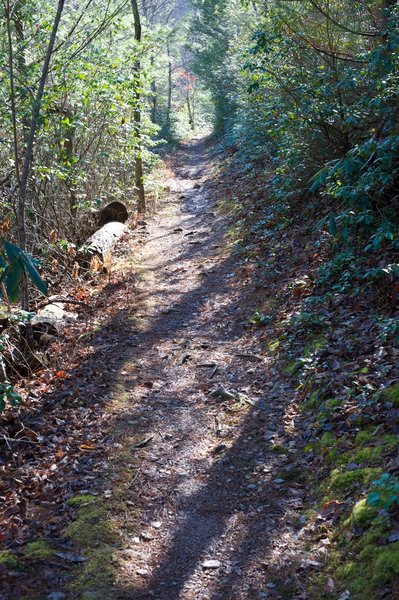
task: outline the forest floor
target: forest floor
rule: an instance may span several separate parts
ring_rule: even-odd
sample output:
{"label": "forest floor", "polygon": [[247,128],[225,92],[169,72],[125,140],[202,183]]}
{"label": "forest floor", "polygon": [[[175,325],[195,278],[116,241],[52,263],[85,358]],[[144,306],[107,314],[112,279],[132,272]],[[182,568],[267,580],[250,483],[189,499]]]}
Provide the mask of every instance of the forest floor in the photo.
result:
{"label": "forest floor", "polygon": [[[59,600],[67,599],[246,600],[306,599],[317,595],[309,593],[309,580],[322,569],[331,543],[325,521],[346,503],[328,503],[327,515],[305,512],[312,504],[312,490],[309,484],[309,453],[305,452],[307,424],[291,377],[279,367],[274,351],[275,340],[250,323],[252,314],[266,297],[272,307],[283,277],[276,275],[276,288],[265,289],[234,250],[235,217],[221,209],[223,187],[215,184],[219,158],[204,141],[198,140],[182,147],[171,160],[166,195],[152,215],[139,223],[118,246],[114,270],[93,287],[78,290],[91,299],[52,350],[55,368],[42,371],[31,384],[30,399],[17,417],[9,416],[7,439],[1,445],[3,513],[0,534],[7,550],[0,552],[0,600],[28,599]],[[347,599],[352,596],[343,588],[337,588],[331,577],[326,580],[326,597]],[[292,262],[299,259],[293,251],[289,257]]]}

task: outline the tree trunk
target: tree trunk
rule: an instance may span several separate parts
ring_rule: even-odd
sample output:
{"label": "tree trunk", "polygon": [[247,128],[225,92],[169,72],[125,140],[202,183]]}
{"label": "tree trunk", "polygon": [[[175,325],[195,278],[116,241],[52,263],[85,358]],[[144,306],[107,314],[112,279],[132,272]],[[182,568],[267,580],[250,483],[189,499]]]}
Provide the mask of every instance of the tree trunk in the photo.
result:
{"label": "tree trunk", "polygon": [[167,111],[167,115],[166,126],[168,131],[170,130],[171,120],[172,98],[172,65],[169,39],[167,42],[168,70],[168,90]]}
{"label": "tree trunk", "polygon": [[[135,146],[135,185],[137,190],[138,198],[137,211],[141,214],[146,212],[146,205],[143,175],[142,149],[141,128],[141,98],[140,94],[141,74],[141,65],[139,55],[135,61],[134,66],[134,72],[135,76],[134,80],[135,90],[134,94],[135,98],[134,125],[136,141]],[[142,32],[140,16],[137,0],[131,0],[132,10],[134,18],[134,36],[137,44],[141,44]]]}
{"label": "tree trunk", "polygon": [[[153,124],[156,124],[157,120],[157,88],[155,78],[151,80],[151,120]],[[155,60],[153,54],[151,57],[151,65],[152,69],[154,68],[154,64]]]}
{"label": "tree trunk", "polygon": [[[16,35],[16,66],[18,70],[18,74],[19,80],[27,84],[28,80],[28,73],[26,53],[25,27],[23,19],[23,9],[26,5],[26,0],[21,0],[16,4],[14,3],[13,15],[12,18]],[[24,114],[21,120],[23,131],[23,140],[25,145],[27,144],[30,126],[29,115]]]}
{"label": "tree trunk", "polygon": [[7,28],[8,48],[10,91],[10,98],[12,121],[14,154],[15,168],[15,172],[18,185],[20,185],[20,171],[19,158],[18,141],[17,118],[16,112],[15,91],[14,66],[14,55],[11,28],[11,11],[10,0],[7,0]]}
{"label": "tree trunk", "polygon": [[193,109],[191,104],[189,91],[187,90],[186,100],[187,104],[188,113],[189,119],[189,123],[192,131],[193,130],[195,129],[195,125]]}
{"label": "tree trunk", "polygon": [[89,261],[95,254],[103,261],[107,252],[111,251],[116,243],[128,229],[126,225],[120,222],[113,221],[106,224],[94,233],[79,251],[79,256]]}
{"label": "tree trunk", "polygon": [[64,106],[59,112],[64,118],[65,128],[63,136],[64,167],[67,167],[68,173],[65,183],[69,194],[69,199],[70,219],[72,235],[75,239],[77,233],[76,229],[77,225],[78,205],[78,200],[76,190],[76,182],[75,169],[73,161],[74,149],[74,141],[76,130],[76,126],[73,121],[75,116],[71,108],[65,107]]}
{"label": "tree trunk", "polygon": [[[26,229],[25,218],[27,194],[31,168],[35,138],[40,116],[45,86],[49,70],[50,63],[61,18],[64,7],[65,0],[59,0],[55,17],[43,65],[38,88],[32,109],[29,134],[26,145],[23,161],[19,190],[18,207],[17,218],[18,222],[19,244],[22,250],[26,251]],[[24,278],[22,293],[22,308],[29,311],[29,301],[27,289],[26,278]]]}

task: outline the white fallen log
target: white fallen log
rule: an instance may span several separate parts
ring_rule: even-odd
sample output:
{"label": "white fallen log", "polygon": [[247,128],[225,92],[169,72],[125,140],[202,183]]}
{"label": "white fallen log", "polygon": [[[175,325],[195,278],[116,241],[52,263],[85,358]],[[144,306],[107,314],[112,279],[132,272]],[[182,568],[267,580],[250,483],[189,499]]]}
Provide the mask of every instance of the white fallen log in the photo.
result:
{"label": "white fallen log", "polygon": [[113,222],[107,223],[92,235],[83,246],[79,249],[79,253],[85,258],[90,260],[90,258],[96,255],[103,260],[106,253],[112,250],[116,243],[128,229],[126,225],[120,222]]}

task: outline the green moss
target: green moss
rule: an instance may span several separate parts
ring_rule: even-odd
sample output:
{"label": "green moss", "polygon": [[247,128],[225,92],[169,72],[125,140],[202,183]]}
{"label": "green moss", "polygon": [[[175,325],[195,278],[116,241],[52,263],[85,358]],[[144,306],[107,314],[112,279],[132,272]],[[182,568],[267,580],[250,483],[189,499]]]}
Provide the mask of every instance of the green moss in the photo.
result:
{"label": "green moss", "polygon": [[369,573],[365,564],[360,563],[357,561],[350,561],[337,568],[336,573],[337,580],[341,580],[343,586],[349,589],[351,593],[351,597],[355,600],[365,600],[365,598],[372,598],[374,597]]}
{"label": "green moss", "polygon": [[[352,600],[362,600],[375,598],[378,590],[387,582],[393,585],[399,581],[399,543],[385,545],[381,544],[389,530],[389,518],[380,516],[376,510],[367,506],[364,499],[356,503],[352,511],[351,518],[346,520],[340,528],[336,530],[334,538],[335,542],[323,573],[319,574],[318,589],[325,587],[328,577],[333,578],[338,588],[349,589]],[[365,529],[362,535],[354,537],[348,537],[348,529],[354,526]],[[320,598],[317,594],[311,597]]]}
{"label": "green moss", "polygon": [[385,450],[383,446],[379,446],[371,447],[366,447],[353,451],[346,452],[342,454],[338,454],[336,460],[337,464],[343,466],[353,463],[366,466],[377,466],[381,464],[381,460]]}
{"label": "green moss", "polygon": [[3,566],[9,569],[16,569],[20,566],[18,561],[17,559],[11,551],[7,550],[2,550],[4,551],[0,551],[0,566]]}
{"label": "green moss", "polygon": [[34,560],[45,560],[52,557],[54,555],[54,551],[50,544],[45,540],[37,540],[29,543],[24,547],[23,551],[26,558]]}
{"label": "green moss", "polygon": [[68,505],[74,508],[78,508],[82,506],[84,506],[90,503],[94,502],[98,500],[98,498],[92,495],[88,494],[80,494],[75,496],[68,499],[67,502]]}
{"label": "green moss", "polygon": [[326,339],[324,335],[320,334],[308,341],[303,350],[303,357],[308,358],[315,352],[322,349],[328,345],[328,341]]}
{"label": "green moss", "polygon": [[[357,501],[347,519],[337,521],[332,533],[332,552],[325,569],[310,579],[311,593],[310,597],[319,599],[336,598],[327,589],[328,578],[334,579],[337,589],[349,589],[352,600],[365,600],[365,598],[376,598],[379,590],[387,584],[395,590],[399,584],[399,543],[385,544],[390,528],[389,517],[381,515],[375,507],[369,506],[364,498]],[[325,499],[343,499],[351,494],[366,493],[371,482],[382,474],[381,466],[387,453],[398,446],[398,437],[393,435],[379,435],[375,425],[367,426],[353,438],[337,437],[330,432],[325,433],[318,442],[316,449],[323,454],[325,467],[328,463],[326,457],[336,466],[318,489],[325,494]],[[350,463],[360,464],[359,468],[346,471],[345,466]],[[333,402],[327,401],[329,406],[333,408]]]}
{"label": "green moss", "polygon": [[324,570],[313,575],[310,575],[308,587],[310,592],[309,597],[315,600],[336,600],[336,594],[331,594],[327,589],[327,580],[329,576],[336,575],[337,569],[340,567],[342,558],[340,553],[336,549],[332,548],[328,558],[328,561]]}
{"label": "green moss", "polygon": [[372,436],[372,432],[365,430],[361,430],[363,431],[358,432],[355,438],[355,441],[356,445],[364,445],[369,443],[373,438]]}
{"label": "green moss", "polygon": [[331,411],[335,408],[337,408],[341,406],[343,402],[343,400],[338,398],[331,398],[333,399],[329,399],[324,402],[324,407],[330,411]]}
{"label": "green moss", "polygon": [[268,346],[270,351],[272,352],[276,352],[280,346],[281,342],[277,339],[270,342]]}
{"label": "green moss", "polygon": [[343,461],[342,460],[342,456],[343,456],[338,448],[333,448],[329,450],[328,455],[327,454],[330,463],[334,465],[335,464],[347,464],[347,462]]}
{"label": "green moss", "polygon": [[282,454],[286,454],[288,451],[289,450],[285,447],[279,444],[275,444],[271,446],[271,450],[277,453]]}
{"label": "green moss", "polygon": [[383,443],[387,449],[393,449],[397,447],[399,443],[399,436],[398,436],[394,434],[385,434],[387,435],[383,435],[381,439],[382,439]]}
{"label": "green moss", "polygon": [[351,591],[354,600],[362,600],[376,597],[376,593],[381,586],[389,583],[392,587],[397,584],[399,576],[399,543],[395,543],[384,547],[380,547],[373,545],[366,545],[356,559],[346,563],[339,567],[336,572],[337,578],[342,580],[343,584]]}
{"label": "green moss", "polygon": [[353,561],[349,561],[342,565],[337,568],[337,574],[338,578],[346,580],[349,576],[350,578],[355,571],[356,573],[356,565]]}
{"label": "green moss", "polygon": [[361,485],[370,484],[371,482],[382,474],[382,470],[378,468],[372,468],[369,467],[365,468],[361,468],[349,471],[343,471],[337,468],[332,471],[329,477],[322,486],[322,489],[331,493],[337,494],[341,494],[348,492]]}
{"label": "green moss", "polygon": [[325,432],[320,439],[319,443],[321,447],[325,448],[331,446],[335,444],[336,440],[335,435],[330,432]]}
{"label": "green moss", "polygon": [[377,548],[375,564],[373,572],[372,582],[376,585],[384,584],[392,581],[393,578],[399,576],[399,542],[391,544],[383,548]]}
{"label": "green moss", "polygon": [[292,376],[299,370],[301,365],[300,364],[297,360],[295,360],[286,365],[283,369],[284,373],[285,373]]}
{"label": "green moss", "polygon": [[387,519],[384,517],[377,517],[371,522],[370,526],[360,539],[356,540],[352,547],[357,551],[355,552],[360,552],[365,545],[377,543],[384,538],[387,533],[389,526]]}
{"label": "green moss", "polygon": [[88,547],[93,548],[97,547],[103,543],[107,543],[111,544],[115,542],[115,533],[109,521],[105,507],[98,503],[91,503],[79,509],[77,519],[70,524],[65,531],[66,535],[72,539],[76,544],[84,548]]}
{"label": "green moss", "polygon": [[385,401],[391,402],[392,403],[394,407],[399,408],[399,383],[398,383],[391,386],[385,388],[381,391],[376,393],[381,393],[381,398]]}
{"label": "green moss", "polygon": [[363,527],[371,523],[377,514],[377,510],[373,507],[367,504],[366,499],[361,499],[363,500],[358,501],[353,508],[351,516],[351,521],[354,527]]}
{"label": "green moss", "polygon": [[349,374],[352,376],[358,375],[361,374],[368,374],[370,371],[369,367],[364,367],[358,370],[351,371]]}
{"label": "green moss", "polygon": [[374,447],[366,447],[359,450],[354,453],[353,458],[353,462],[361,464],[366,464],[372,466],[378,464],[380,461],[384,452],[384,448],[381,446]]}
{"label": "green moss", "polygon": [[79,506],[76,519],[65,529],[65,534],[70,537],[76,546],[82,549],[83,553],[87,560],[79,569],[71,587],[74,591],[83,593],[87,591],[108,590],[115,580],[115,569],[113,556],[118,545],[119,539],[116,528],[110,519],[105,505],[102,500],[95,497],[89,497],[81,495],[75,497],[73,504]]}
{"label": "green moss", "polygon": [[105,597],[100,590],[108,590],[113,586],[115,579],[115,575],[114,548],[105,546],[92,550],[88,554],[88,559],[80,569],[79,574],[71,586],[74,591],[82,591],[84,596],[93,598],[93,596],[94,590],[97,594],[94,597],[101,598],[109,598],[107,591]]}
{"label": "green moss", "polygon": [[302,406],[303,410],[310,410],[318,408],[322,401],[322,391],[320,390],[316,390],[311,393],[311,394],[308,399],[304,402]]}

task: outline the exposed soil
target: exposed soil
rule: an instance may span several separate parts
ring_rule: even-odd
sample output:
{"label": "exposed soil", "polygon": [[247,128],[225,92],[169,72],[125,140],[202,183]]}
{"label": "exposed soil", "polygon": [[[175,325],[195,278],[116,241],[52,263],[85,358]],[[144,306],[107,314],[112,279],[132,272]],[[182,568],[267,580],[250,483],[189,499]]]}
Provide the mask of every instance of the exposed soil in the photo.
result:
{"label": "exposed soil", "polygon": [[[136,262],[141,269],[137,290],[141,302],[137,319],[138,345],[124,365],[124,384],[128,393],[128,401],[122,410],[125,427],[140,428],[143,439],[153,436],[147,448],[140,450],[140,473],[130,497],[135,513],[140,510],[139,526],[125,551],[119,582],[120,597],[133,598],[224,600],[280,597],[273,580],[267,573],[271,565],[290,560],[290,549],[286,538],[293,538],[295,527],[295,509],[301,507],[304,493],[301,485],[287,483],[296,450],[295,425],[290,412],[291,391],[274,380],[272,366],[260,353],[248,324],[248,303],[253,290],[242,285],[234,258],[224,242],[228,221],[217,212],[218,198],[209,194],[204,187],[211,171],[211,162],[200,143],[180,153],[176,161],[173,193],[161,212],[149,222],[147,240]],[[275,450],[289,433],[289,455],[280,456]],[[215,397],[210,393],[223,385],[235,398]]]}
{"label": "exposed soil", "polygon": [[[224,238],[231,221],[218,210],[219,198],[206,187],[212,172],[212,159],[202,141],[183,148],[175,158],[168,197],[161,207],[121,249],[121,260],[115,279],[99,297],[94,316],[103,326],[88,345],[83,364],[70,374],[73,384],[66,382],[51,395],[66,404],[77,390],[93,399],[91,408],[82,408],[80,421],[69,434],[70,442],[88,451],[95,445],[99,455],[76,457],[73,483],[68,464],[53,475],[64,481],[69,471],[69,483],[55,502],[63,502],[66,496],[81,491],[104,495],[110,500],[109,518],[118,529],[119,545],[115,546],[113,568],[117,573],[115,582],[108,590],[92,581],[89,595],[67,590],[72,578],[69,571],[59,576],[60,565],[46,565],[35,585],[43,588],[37,597],[46,598],[55,590],[62,590],[60,598],[155,598],[159,600],[230,600],[306,598],[301,585],[301,569],[313,568],[303,549],[303,524],[299,515],[305,496],[299,462],[301,454],[292,389],[287,382],[280,382],[271,358],[265,355],[248,321],[254,302],[254,288],[250,279],[243,279],[238,262]],[[18,598],[18,572],[2,598]],[[61,520],[64,526],[72,516],[64,511]],[[57,495],[57,482],[50,493]]]}

